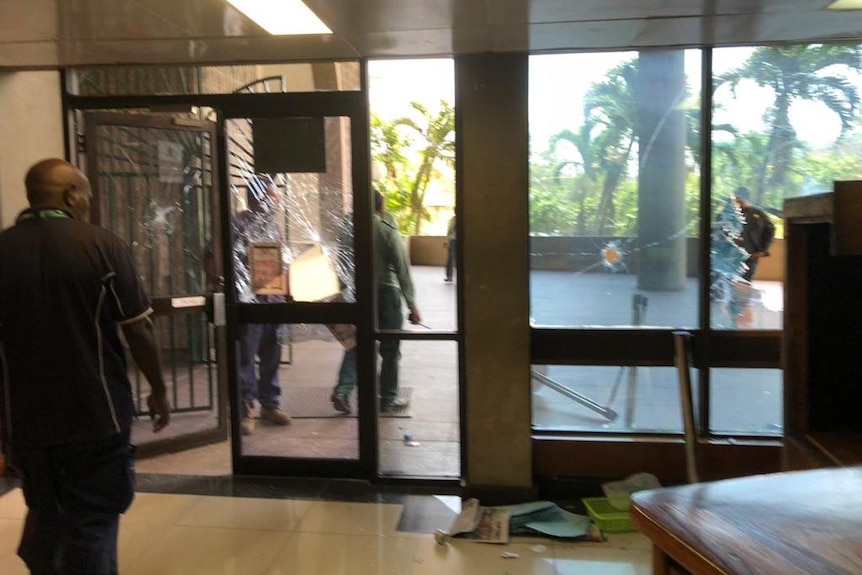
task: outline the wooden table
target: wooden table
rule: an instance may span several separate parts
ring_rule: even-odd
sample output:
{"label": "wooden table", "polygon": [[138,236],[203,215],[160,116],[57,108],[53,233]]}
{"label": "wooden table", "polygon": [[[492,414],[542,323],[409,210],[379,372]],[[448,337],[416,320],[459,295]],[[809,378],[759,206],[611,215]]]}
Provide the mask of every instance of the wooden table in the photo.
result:
{"label": "wooden table", "polygon": [[687,573],[696,575],[862,575],[862,466],[762,475],[639,492],[634,494],[631,515],[634,525],[654,543],[654,574]]}

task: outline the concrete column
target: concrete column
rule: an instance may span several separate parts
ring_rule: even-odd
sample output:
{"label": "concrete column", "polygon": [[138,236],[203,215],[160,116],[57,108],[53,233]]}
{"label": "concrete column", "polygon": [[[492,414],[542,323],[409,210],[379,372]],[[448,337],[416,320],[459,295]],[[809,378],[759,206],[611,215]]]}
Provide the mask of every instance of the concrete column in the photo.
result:
{"label": "concrete column", "polygon": [[467,403],[466,445],[468,487],[521,490],[532,486],[532,468],[529,305],[528,122],[528,57],[524,54],[484,54],[459,57],[455,60],[458,206],[460,214],[459,247],[463,255],[463,324],[466,399]]}
{"label": "concrete column", "polygon": [[638,265],[638,289],[671,291],[684,289],[686,280],[685,235],[685,157],[686,135],[684,50],[662,50],[640,52],[637,87],[639,160],[638,184],[639,188],[638,233],[641,250]]}
{"label": "concrete column", "polygon": [[18,213],[27,206],[24,185],[25,172],[36,162],[47,157],[64,157],[62,103],[59,71],[32,71],[28,72],[0,72],[0,228],[12,225]]}

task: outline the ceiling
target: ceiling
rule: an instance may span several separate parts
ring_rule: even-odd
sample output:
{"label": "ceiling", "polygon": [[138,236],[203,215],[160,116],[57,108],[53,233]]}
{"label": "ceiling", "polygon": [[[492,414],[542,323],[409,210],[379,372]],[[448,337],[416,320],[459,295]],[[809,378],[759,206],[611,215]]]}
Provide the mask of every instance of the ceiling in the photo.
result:
{"label": "ceiling", "polygon": [[306,2],[334,30],[334,35],[271,36],[222,0],[0,0],[0,67],[17,69],[99,64],[214,63],[437,56],[485,52],[537,52],[680,46],[756,44],[790,41],[862,39],[862,12],[826,11],[827,0],[310,0]]}

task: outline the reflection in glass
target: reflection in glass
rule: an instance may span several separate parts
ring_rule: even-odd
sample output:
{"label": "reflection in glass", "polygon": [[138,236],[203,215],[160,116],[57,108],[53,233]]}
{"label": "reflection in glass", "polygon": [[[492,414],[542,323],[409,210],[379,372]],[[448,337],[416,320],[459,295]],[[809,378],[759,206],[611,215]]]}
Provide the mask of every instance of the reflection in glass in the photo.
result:
{"label": "reflection in glass", "polygon": [[[358,425],[355,411],[345,414],[334,409],[330,400],[331,392],[346,348],[336,336],[336,327],[319,324],[240,324],[238,328],[240,337],[235,343],[239,360],[237,377],[239,397],[236,405],[242,406],[240,428],[243,455],[331,459],[358,459]],[[281,417],[281,413],[288,415],[290,420]]]}
{"label": "reflection in glass", "polygon": [[680,432],[682,428],[678,375],[675,368],[622,366],[616,367],[590,366],[534,365],[532,369],[533,424],[534,428],[579,431],[599,431]]}
{"label": "reflection in glass", "polygon": [[[575,326],[696,325],[697,314],[699,154],[697,147],[700,63],[699,51],[666,50],[649,52],[534,56],[530,58],[531,219],[531,315],[535,324]],[[651,298],[650,317],[632,315],[629,304],[638,295]]]}
{"label": "reflection in glass", "polygon": [[460,425],[457,341],[402,341],[399,374],[399,396],[408,400],[409,406],[381,414],[378,424],[380,438],[379,453],[381,475],[394,476],[429,477],[460,477]]}
{"label": "reflection in glass", "polygon": [[783,431],[783,378],[781,370],[769,369],[737,369],[723,368],[710,370],[711,408],[711,431],[718,432],[764,435],[781,435]]}

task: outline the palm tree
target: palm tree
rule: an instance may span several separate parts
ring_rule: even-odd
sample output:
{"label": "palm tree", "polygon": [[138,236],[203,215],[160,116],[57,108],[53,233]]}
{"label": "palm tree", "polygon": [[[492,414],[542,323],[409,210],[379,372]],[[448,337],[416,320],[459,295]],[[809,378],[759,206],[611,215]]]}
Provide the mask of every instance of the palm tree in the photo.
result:
{"label": "palm tree", "polygon": [[760,87],[770,87],[775,93],[775,100],[764,118],[771,126],[766,152],[753,185],[755,202],[762,204],[767,190],[782,189],[792,168],[793,153],[799,143],[789,117],[791,105],[796,100],[820,101],[840,117],[843,135],[850,129],[859,103],[858,88],[839,72],[843,69],[862,71],[862,54],[857,46],[834,44],[812,44],[781,47],[759,47],[742,66],[718,77],[715,83],[716,88],[728,83],[735,96],[735,90],[742,80],[751,79]]}
{"label": "palm tree", "polygon": [[418,137],[421,147],[419,165],[412,182],[409,195],[410,216],[409,229],[410,233],[419,235],[422,222],[427,215],[424,206],[424,197],[438,163],[450,166],[454,166],[455,156],[455,144],[454,140],[455,124],[455,110],[446,100],[441,100],[437,114],[433,115],[425,106],[417,102],[411,102],[410,106],[417,112],[417,117],[405,117],[394,120],[392,125],[406,127],[412,130],[414,136]]}
{"label": "palm tree", "polygon": [[570,143],[577,151],[580,158],[560,161],[554,165],[553,172],[555,178],[559,179],[567,170],[574,169],[582,172],[581,176],[572,178],[572,200],[577,206],[577,213],[575,227],[575,235],[586,235],[587,203],[588,196],[597,186],[600,172],[597,155],[598,150],[591,140],[592,123],[588,121],[583,124],[577,133],[567,129],[552,136],[549,143],[551,151],[556,151],[562,143]]}
{"label": "palm tree", "polygon": [[372,115],[370,136],[372,160],[383,164],[385,171],[385,176],[376,182],[375,186],[386,196],[386,209],[395,216],[398,221],[403,220],[400,216],[404,211],[409,211],[410,201],[410,177],[407,169],[408,161],[405,151],[409,146],[407,139],[399,132],[398,127],[394,123],[388,122],[376,115]]}
{"label": "palm tree", "polygon": [[597,168],[604,176],[595,233],[600,236],[604,235],[607,224],[613,222],[615,215],[614,193],[620,182],[625,176],[635,142],[635,129],[637,118],[637,103],[635,89],[638,70],[637,60],[633,59],[617,66],[609,71],[607,80],[593,86],[587,93],[584,100],[584,115],[591,128],[592,143],[596,148]]}

